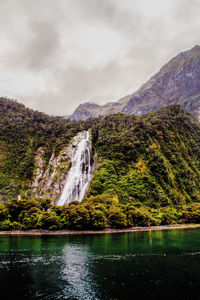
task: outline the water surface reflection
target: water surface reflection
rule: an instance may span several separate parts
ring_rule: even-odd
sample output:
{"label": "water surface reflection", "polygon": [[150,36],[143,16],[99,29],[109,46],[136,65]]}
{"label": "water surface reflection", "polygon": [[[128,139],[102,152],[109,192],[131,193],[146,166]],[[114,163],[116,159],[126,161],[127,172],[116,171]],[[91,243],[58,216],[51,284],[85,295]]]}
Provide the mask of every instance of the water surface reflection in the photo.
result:
{"label": "water surface reflection", "polygon": [[90,250],[88,245],[72,245],[68,244],[64,247],[62,257],[63,267],[61,272],[62,280],[65,281],[66,285],[64,288],[64,294],[65,296],[69,295],[75,299],[99,299],[96,292],[97,286],[95,282],[91,268],[91,257]]}
{"label": "water surface reflection", "polygon": [[192,299],[200,297],[199,285],[200,273],[200,229],[193,230],[182,230],[160,231],[130,233],[107,235],[97,235],[37,237],[0,237],[0,299],[73,299],[82,300],[130,299],[134,298],[139,299],[154,299]]}

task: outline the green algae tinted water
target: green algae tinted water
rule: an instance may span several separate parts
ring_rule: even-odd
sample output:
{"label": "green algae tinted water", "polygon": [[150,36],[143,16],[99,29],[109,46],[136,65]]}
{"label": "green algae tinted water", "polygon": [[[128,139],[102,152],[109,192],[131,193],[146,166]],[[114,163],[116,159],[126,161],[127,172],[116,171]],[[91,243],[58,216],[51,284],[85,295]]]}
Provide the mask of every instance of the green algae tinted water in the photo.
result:
{"label": "green algae tinted water", "polygon": [[117,234],[97,235],[63,236],[25,237],[0,236],[0,299],[85,299],[173,299],[200,299],[200,229],[192,229],[190,230],[178,230],[143,232]]}

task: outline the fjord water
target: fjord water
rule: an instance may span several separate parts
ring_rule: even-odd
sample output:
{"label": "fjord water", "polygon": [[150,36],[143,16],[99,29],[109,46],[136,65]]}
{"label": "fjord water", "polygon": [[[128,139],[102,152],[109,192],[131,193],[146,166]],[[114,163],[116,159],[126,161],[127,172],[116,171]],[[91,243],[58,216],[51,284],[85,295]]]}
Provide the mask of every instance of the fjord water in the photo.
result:
{"label": "fjord water", "polygon": [[58,236],[29,237],[21,236],[0,236],[0,299],[102,299],[198,299],[200,295],[199,281],[200,277],[200,229],[191,229],[189,230],[177,230],[125,233],[121,234]]}

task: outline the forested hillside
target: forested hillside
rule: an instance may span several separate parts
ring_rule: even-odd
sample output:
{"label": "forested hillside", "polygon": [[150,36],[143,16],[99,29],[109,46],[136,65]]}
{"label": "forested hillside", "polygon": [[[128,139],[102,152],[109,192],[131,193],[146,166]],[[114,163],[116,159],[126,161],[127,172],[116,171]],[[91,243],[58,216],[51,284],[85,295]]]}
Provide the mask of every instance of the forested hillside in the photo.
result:
{"label": "forested hillside", "polygon": [[90,195],[96,195],[105,193],[116,195],[122,203],[130,202],[137,205],[162,206],[195,202],[200,201],[200,129],[199,124],[194,121],[190,114],[186,113],[179,105],[173,105],[159,111],[140,117],[130,116],[119,114],[108,116],[103,119],[97,119],[93,125],[92,129],[93,151],[97,153],[100,161],[99,168],[95,175],[90,187]]}
{"label": "forested hillside", "polygon": [[94,174],[87,197],[107,194],[123,203],[129,203],[139,206],[143,205],[154,207],[183,204],[200,201],[200,127],[190,114],[186,113],[179,105],[173,105],[140,117],[117,114],[79,122],[74,122],[58,117],[51,117],[47,115],[27,108],[23,105],[11,100],[0,98],[0,159],[1,163],[0,174],[0,188],[1,202],[7,201],[17,196],[21,190],[27,190],[32,180],[35,166],[34,162],[37,149],[41,146],[44,151],[44,158],[47,163],[52,153],[58,154],[78,132],[91,128],[92,146],[93,155],[96,162],[97,169]]}
{"label": "forested hillside", "polygon": [[6,200],[17,195],[22,187],[25,189],[27,187],[27,183],[32,179],[34,164],[35,153],[38,148],[42,146],[45,151],[45,159],[48,160],[52,152],[57,153],[63,146],[67,144],[72,137],[79,131],[83,130],[82,125],[84,123],[74,123],[68,120],[58,117],[51,117],[43,113],[27,108],[23,105],[15,101],[3,98],[0,98],[0,178],[0,200]]}

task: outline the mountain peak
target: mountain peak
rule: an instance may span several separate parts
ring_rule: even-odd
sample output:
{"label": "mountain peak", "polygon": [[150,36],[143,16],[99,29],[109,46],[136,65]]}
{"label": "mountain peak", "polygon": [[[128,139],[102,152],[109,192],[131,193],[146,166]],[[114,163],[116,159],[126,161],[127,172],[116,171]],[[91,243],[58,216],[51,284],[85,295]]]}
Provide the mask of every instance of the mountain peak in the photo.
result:
{"label": "mountain peak", "polygon": [[97,117],[100,115],[104,116],[112,113],[120,112],[132,115],[142,115],[161,108],[171,104],[181,104],[187,111],[192,112],[194,116],[198,118],[200,113],[200,45],[195,45],[194,47],[186,51],[180,53],[173,58],[160,69],[160,71],[153,76],[145,83],[133,94],[125,97],[116,102],[111,102],[101,106],[96,104],[88,103],[80,105],[75,111],[70,118],[75,121],[80,120],[84,120],[91,117]]}

